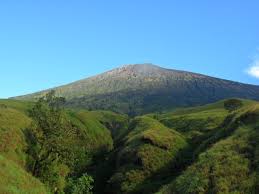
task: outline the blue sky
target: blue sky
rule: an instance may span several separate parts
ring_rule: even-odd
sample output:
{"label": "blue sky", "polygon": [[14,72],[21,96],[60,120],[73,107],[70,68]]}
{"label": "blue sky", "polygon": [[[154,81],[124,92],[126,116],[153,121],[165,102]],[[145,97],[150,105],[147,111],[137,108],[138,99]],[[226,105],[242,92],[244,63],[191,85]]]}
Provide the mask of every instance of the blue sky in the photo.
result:
{"label": "blue sky", "polygon": [[0,98],[4,98],[28,93],[67,83],[106,71],[124,64],[145,63],[151,63],[169,68],[186,70],[237,81],[259,85],[259,0],[238,1],[234,0],[198,0],[194,1],[188,0],[101,0],[46,0],[32,1],[9,0],[0,2],[0,64],[1,70],[0,83]]}

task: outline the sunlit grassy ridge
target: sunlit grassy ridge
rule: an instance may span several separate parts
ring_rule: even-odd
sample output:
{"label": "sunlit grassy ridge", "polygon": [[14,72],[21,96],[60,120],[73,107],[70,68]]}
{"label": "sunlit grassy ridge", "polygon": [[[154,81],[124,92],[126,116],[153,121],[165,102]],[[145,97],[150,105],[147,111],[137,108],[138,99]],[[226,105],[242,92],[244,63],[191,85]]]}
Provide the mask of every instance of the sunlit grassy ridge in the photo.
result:
{"label": "sunlit grassy ridge", "polygon": [[181,149],[184,149],[187,145],[184,137],[177,132],[166,127],[157,121],[149,117],[143,116],[134,119],[131,123],[131,131],[125,138],[123,148],[119,152],[117,161],[118,169],[116,173],[110,178],[110,183],[115,190],[118,190],[123,193],[139,192],[144,190],[148,193],[157,186],[148,184],[146,183],[151,182],[155,179],[154,175],[168,171],[170,165],[174,165],[176,162],[176,158]]}
{"label": "sunlit grassy ridge", "polygon": [[[128,127],[128,116],[124,115],[120,115],[109,111],[80,111],[76,113],[77,118],[90,130],[94,133],[100,133],[95,137],[100,138],[99,135],[103,135],[107,136],[102,138],[110,137],[112,136],[115,141],[120,139],[122,136],[126,134]],[[106,134],[103,134],[102,131],[106,131]],[[109,129],[109,131],[106,130]]]}
{"label": "sunlit grassy ridge", "polygon": [[201,194],[210,193],[249,193],[254,194],[258,192],[258,164],[259,143],[258,145],[259,135],[258,131],[259,127],[259,104],[254,103],[250,103],[238,111],[234,112],[226,122],[224,127],[220,128],[222,137],[215,143],[209,146],[206,151],[201,153],[195,162],[188,167],[180,176],[176,178],[168,185],[163,187],[159,193],[168,194],[178,193],[189,194],[193,194],[197,193]]}

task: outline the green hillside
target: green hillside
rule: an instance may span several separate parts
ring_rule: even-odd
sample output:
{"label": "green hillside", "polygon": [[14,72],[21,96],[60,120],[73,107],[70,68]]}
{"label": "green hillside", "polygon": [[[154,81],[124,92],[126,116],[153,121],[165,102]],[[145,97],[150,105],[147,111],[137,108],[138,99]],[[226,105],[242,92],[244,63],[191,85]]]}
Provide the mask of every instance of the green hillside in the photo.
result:
{"label": "green hillside", "polygon": [[23,112],[13,108],[9,108],[9,106],[4,106],[3,104],[0,110],[0,141],[1,139],[0,151],[2,155],[11,160],[12,160],[21,166],[25,166],[26,161],[26,157],[24,153],[24,151],[26,148],[26,143],[24,135],[22,129],[27,129],[25,128],[29,127],[31,121],[29,117]]}
{"label": "green hillside", "polygon": [[[31,129],[31,119],[28,115],[28,111],[33,104],[25,102],[8,100],[0,100],[0,150],[1,162],[0,174],[7,177],[2,183],[0,180],[0,193],[2,191],[8,193],[25,193],[44,193],[44,188],[42,183],[31,176],[29,170],[31,163],[30,155],[28,155],[31,145],[27,135],[29,130]],[[99,155],[100,159],[105,157],[104,155],[112,150],[114,145],[126,132],[128,128],[127,125],[128,117],[124,115],[120,115],[107,111],[80,111],[76,112],[72,111],[66,111],[67,119],[71,121],[76,128],[79,130],[80,136],[72,136],[73,139],[69,138],[63,141],[64,146],[67,144],[71,144],[71,148],[75,151],[74,155],[78,155],[82,157],[76,164],[74,168],[71,165],[70,170],[75,173],[80,173],[86,168],[91,168],[93,174],[96,168],[93,162],[95,157]],[[34,192],[29,186],[30,181],[32,181],[31,187],[36,187]],[[8,181],[13,177],[14,181]],[[17,174],[13,173],[17,170]],[[48,185],[44,187],[48,189]],[[112,130],[118,128],[118,130]]]}
{"label": "green hillside", "polygon": [[[256,194],[258,187],[258,156],[259,103],[255,101],[238,99],[227,99],[203,106],[176,109],[172,111],[163,113],[154,113],[130,118],[126,115],[114,113],[109,111],[98,111],[74,110],[64,109],[64,117],[73,130],[69,134],[62,137],[60,146],[70,150],[69,155],[65,155],[63,162],[46,171],[47,176],[33,177],[31,169],[33,162],[32,153],[34,145],[29,135],[32,129],[32,119],[29,112],[35,103],[10,100],[0,100],[0,175],[5,178],[0,180],[0,193],[54,193],[53,188],[58,188],[58,193],[76,193],[76,187],[82,187],[76,181],[83,180],[85,173],[94,178],[93,193],[100,194],[104,193],[144,194],[150,193],[173,194],[241,193]],[[48,172],[56,172],[55,179],[48,179]],[[229,102],[234,105],[229,107]]]}
{"label": "green hillside", "polygon": [[159,193],[184,193],[182,194],[201,193],[254,193],[258,193],[258,141],[259,133],[258,135],[259,119],[259,104],[256,105],[248,106],[233,114],[230,121],[225,125],[227,126],[220,128],[222,136],[217,142],[207,147],[207,148],[204,152],[200,154],[196,161],[192,164],[168,185],[162,188]]}
{"label": "green hillside", "polygon": [[[227,111],[224,105],[227,100],[216,103],[194,108],[179,109],[175,111],[163,114],[149,114],[146,116],[136,118],[132,121],[131,128],[132,132],[124,139],[124,145],[120,149],[117,160],[117,170],[108,183],[110,193],[156,193],[156,192],[169,194],[174,193],[184,193],[188,194],[199,193],[256,193],[257,184],[255,179],[258,165],[255,158],[246,158],[249,157],[255,157],[257,136],[256,130],[259,126],[259,105],[256,101],[242,100],[242,107],[235,111]],[[175,149],[172,153],[168,147],[171,144]],[[210,183],[211,179],[216,183]],[[211,163],[212,167],[207,167]]]}
{"label": "green hillside", "polygon": [[124,138],[124,142],[118,153],[116,171],[109,181],[109,186],[113,192],[126,193],[139,193],[140,191],[149,193],[158,186],[155,184],[159,179],[158,177],[162,174],[166,173],[170,165],[176,165],[179,153],[183,149],[187,146],[187,144],[184,137],[177,132],[166,127],[154,119],[143,116],[142,117],[138,117],[131,121],[130,126],[131,132]]}
{"label": "green hillside", "polygon": [[29,193],[34,194],[39,194],[48,193],[46,187],[42,183],[27,172],[26,171],[26,155],[25,151],[27,146],[25,138],[23,133],[23,129],[27,128],[31,121],[29,117],[25,114],[26,106],[23,102],[17,102],[8,100],[0,100],[0,143],[1,141],[0,148],[0,193],[11,194]]}
{"label": "green hillside", "polygon": [[27,172],[21,167],[12,161],[7,159],[1,155],[0,156],[0,178],[1,176],[0,183],[0,193],[7,194],[45,194],[50,193],[47,189],[42,183]]}

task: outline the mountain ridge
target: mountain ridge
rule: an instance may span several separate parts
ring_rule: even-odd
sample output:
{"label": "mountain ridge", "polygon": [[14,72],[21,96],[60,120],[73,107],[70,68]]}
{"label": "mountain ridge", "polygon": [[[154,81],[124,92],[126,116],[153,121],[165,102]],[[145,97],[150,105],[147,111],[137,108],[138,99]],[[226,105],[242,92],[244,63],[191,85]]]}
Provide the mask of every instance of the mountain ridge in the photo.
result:
{"label": "mountain ridge", "polygon": [[214,102],[221,99],[235,97],[259,100],[259,86],[222,79],[191,72],[164,68],[151,64],[129,64],[100,74],[77,81],[65,85],[42,91],[27,95],[15,97],[15,99],[26,100],[32,100],[45,94],[52,89],[56,91],[57,95],[65,97],[68,101],[67,106],[74,108],[103,109],[108,110],[112,110],[116,112],[130,113],[134,108],[134,114],[140,114],[152,111],[162,111],[168,109],[172,109],[176,107],[181,107],[199,105]]}

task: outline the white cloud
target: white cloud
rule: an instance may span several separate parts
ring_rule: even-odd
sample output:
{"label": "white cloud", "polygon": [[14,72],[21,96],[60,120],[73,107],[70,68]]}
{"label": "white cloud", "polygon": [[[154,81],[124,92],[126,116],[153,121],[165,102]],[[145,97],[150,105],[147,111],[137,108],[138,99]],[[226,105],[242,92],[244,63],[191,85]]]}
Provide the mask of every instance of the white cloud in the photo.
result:
{"label": "white cloud", "polygon": [[247,73],[252,76],[259,79],[259,58],[256,58],[251,65],[247,70]]}
{"label": "white cloud", "polygon": [[251,63],[249,68],[246,71],[249,75],[258,79],[259,79],[259,46],[256,50],[256,53],[252,59],[252,63]]}

